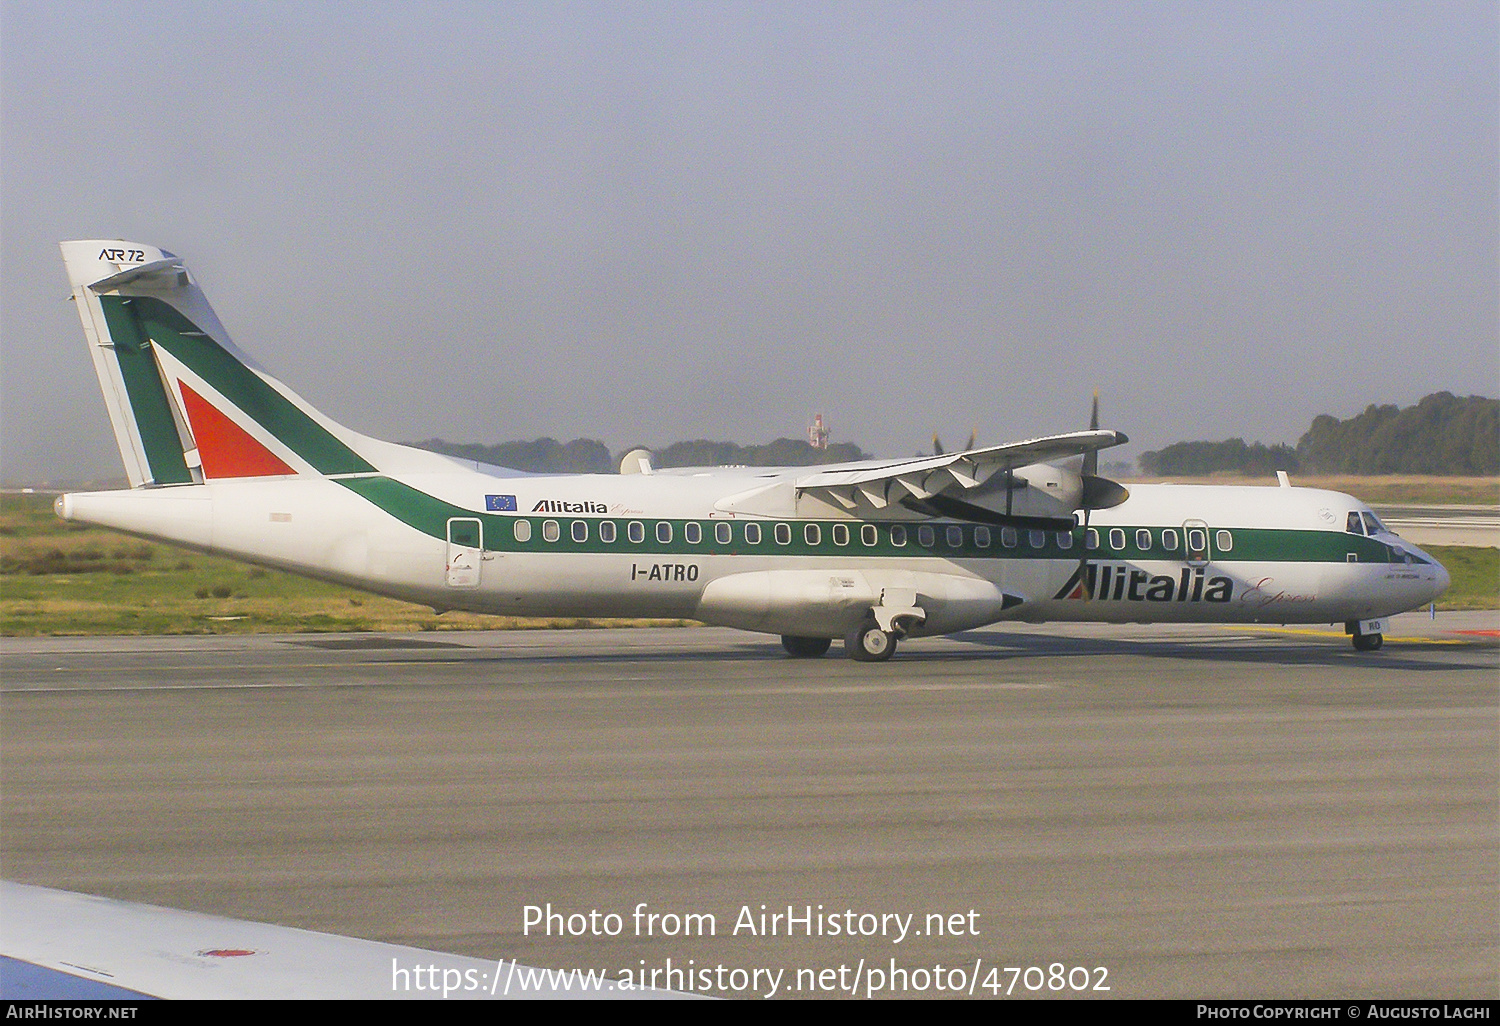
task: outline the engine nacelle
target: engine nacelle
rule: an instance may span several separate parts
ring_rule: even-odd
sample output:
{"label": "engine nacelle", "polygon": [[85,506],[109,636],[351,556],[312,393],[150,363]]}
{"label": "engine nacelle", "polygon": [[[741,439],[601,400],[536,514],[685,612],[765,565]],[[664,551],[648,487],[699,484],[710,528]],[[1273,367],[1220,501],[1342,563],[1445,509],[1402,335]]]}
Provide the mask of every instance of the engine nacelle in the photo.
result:
{"label": "engine nacelle", "polygon": [[903,609],[913,604],[924,615],[920,621],[902,624],[911,636],[941,635],[982,626],[1003,618],[1024,601],[1020,596],[1008,594],[990,581],[952,574],[911,571],[809,570],[772,570],[729,575],[710,582],[704,590],[695,617],[707,623],[761,632],[811,637],[843,637],[887,599],[901,602]]}

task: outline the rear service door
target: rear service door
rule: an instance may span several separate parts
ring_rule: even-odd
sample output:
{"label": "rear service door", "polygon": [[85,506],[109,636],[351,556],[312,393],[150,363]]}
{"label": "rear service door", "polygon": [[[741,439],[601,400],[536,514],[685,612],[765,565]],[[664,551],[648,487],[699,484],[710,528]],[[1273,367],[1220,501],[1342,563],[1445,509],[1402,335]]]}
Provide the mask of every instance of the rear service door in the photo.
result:
{"label": "rear service door", "polygon": [[482,560],[482,524],[478,519],[452,518],[447,521],[447,550],[446,583],[450,588],[476,588],[480,583]]}

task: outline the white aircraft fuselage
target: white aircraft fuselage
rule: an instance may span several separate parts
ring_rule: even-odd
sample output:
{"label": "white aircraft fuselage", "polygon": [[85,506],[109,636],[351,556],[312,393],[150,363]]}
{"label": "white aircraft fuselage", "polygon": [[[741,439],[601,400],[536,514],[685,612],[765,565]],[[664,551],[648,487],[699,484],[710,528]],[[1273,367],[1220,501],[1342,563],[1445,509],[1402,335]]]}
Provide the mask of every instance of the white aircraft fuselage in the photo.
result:
{"label": "white aircraft fuselage", "polygon": [[[1093,452],[1125,440],[1116,432],[1092,430],[952,454],[824,467],[675,469],[604,475],[532,475],[369,439],[329,420],[234,348],[180,261],[154,247],[92,240],[62,244],[72,284],[131,483],[130,490],[68,494],[57,499],[58,515],[432,606],[508,615],[683,618],[782,635],[793,655],[819,655],[838,637],[857,658],[886,659],[898,638],[952,633],[1004,620],[1344,623],[1360,648],[1378,648],[1382,618],[1429,603],[1448,586],[1448,575],[1436,560],[1387,531],[1365,504],[1343,493],[1283,486],[1118,485],[1091,475]],[[1046,460],[1084,455],[1084,472]]]}

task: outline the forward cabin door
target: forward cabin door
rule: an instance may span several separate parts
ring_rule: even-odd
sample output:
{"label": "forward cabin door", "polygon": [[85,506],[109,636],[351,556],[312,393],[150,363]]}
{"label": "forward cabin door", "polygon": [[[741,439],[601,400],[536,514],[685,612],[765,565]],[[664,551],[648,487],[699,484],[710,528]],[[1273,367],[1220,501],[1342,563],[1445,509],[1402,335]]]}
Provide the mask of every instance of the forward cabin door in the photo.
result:
{"label": "forward cabin door", "polygon": [[482,560],[482,524],[478,519],[464,518],[452,518],[447,521],[447,548],[446,585],[455,588],[477,588],[480,583]]}

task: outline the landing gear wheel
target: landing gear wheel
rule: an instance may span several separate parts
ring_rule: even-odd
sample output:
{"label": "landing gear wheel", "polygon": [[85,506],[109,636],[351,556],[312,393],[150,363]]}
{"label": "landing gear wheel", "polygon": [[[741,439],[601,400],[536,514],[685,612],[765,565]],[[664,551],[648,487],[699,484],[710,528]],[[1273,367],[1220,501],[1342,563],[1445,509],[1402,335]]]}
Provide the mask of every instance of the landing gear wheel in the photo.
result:
{"label": "landing gear wheel", "polygon": [[1355,633],[1352,637],[1353,646],[1357,651],[1366,652],[1381,649],[1383,642],[1383,636],[1380,632],[1367,634]]}
{"label": "landing gear wheel", "polygon": [[896,649],[897,640],[894,634],[882,630],[872,618],[858,625],[845,639],[846,654],[855,661],[876,662],[889,660]]}
{"label": "landing gear wheel", "polygon": [[831,646],[831,638],[782,635],[781,639],[783,647],[793,658],[815,658],[823,656]]}

